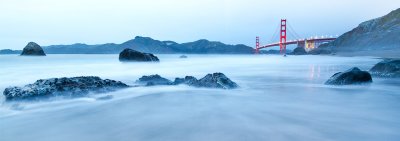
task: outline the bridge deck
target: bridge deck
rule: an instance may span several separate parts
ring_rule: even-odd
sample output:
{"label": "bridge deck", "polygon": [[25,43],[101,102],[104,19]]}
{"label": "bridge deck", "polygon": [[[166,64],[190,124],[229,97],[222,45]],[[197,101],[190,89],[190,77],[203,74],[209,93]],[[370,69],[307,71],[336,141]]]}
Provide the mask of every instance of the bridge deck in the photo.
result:
{"label": "bridge deck", "polygon": [[[320,42],[327,42],[335,40],[337,38],[319,38],[317,39],[304,39],[292,41],[286,42],[284,45],[298,44],[300,42],[304,42],[305,40],[313,42],[317,41]],[[266,48],[271,47],[278,46],[281,44],[278,42],[276,43],[274,43],[259,47],[258,49]]]}

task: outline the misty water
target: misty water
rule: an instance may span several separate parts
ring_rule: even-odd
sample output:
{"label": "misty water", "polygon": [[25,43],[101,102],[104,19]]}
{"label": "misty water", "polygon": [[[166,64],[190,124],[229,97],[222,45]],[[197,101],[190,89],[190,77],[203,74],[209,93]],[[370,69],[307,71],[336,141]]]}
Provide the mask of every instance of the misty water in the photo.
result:
{"label": "misty water", "polygon": [[39,79],[58,77],[93,76],[121,81],[128,84],[134,84],[137,79],[143,75],[159,74],[169,79],[190,75],[200,78],[208,73],[222,72],[241,87],[233,90],[210,89],[189,87],[184,85],[172,86],[136,87],[113,92],[72,99],[55,99],[50,101],[32,102],[5,102],[4,95],[0,96],[0,141],[66,141],[91,140],[104,141],[115,140],[122,141],[126,140],[175,141],[259,141],[263,140],[304,141],[322,140],[349,141],[359,140],[368,141],[386,140],[387,141],[400,140],[400,79],[391,79],[373,78],[374,83],[367,85],[339,86],[329,86],[322,84],[333,74],[356,66],[364,70],[368,70],[381,59],[370,57],[303,56],[255,55],[188,55],[188,59],[180,59],[178,55],[158,55],[161,63],[120,63],[117,55],[49,55],[45,57],[24,57],[13,55],[0,55],[0,91],[10,86],[21,86],[34,82]]}

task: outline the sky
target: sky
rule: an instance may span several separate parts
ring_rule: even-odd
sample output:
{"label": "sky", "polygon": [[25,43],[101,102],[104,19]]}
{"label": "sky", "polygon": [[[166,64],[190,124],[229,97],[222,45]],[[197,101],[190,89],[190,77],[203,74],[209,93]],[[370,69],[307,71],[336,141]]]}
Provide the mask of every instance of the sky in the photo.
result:
{"label": "sky", "polygon": [[254,46],[256,36],[260,36],[262,45],[278,39],[272,38],[282,18],[285,18],[296,33],[303,37],[332,35],[333,36],[340,35],[350,30],[364,21],[382,16],[395,9],[400,8],[400,0],[273,0],[151,0],[0,0],[0,49],[22,49],[28,42],[33,41],[43,46],[63,44],[84,43],[88,44],[121,43],[134,38],[136,36],[144,36],[159,40],[169,40],[181,43],[204,39],[223,42],[229,44],[245,44],[249,46]]}

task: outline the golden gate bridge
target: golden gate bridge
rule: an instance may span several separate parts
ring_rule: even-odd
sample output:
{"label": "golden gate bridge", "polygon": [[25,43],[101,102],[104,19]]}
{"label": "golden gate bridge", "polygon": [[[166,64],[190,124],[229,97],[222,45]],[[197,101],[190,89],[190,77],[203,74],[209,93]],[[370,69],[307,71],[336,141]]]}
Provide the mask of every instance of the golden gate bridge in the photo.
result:
{"label": "golden gate bridge", "polygon": [[[303,47],[307,51],[314,50],[312,49],[318,48],[318,46],[324,43],[330,42],[336,39],[336,38],[331,36],[331,37],[325,36],[327,37],[322,36],[322,37],[301,38],[300,37],[293,29],[290,25],[288,26],[287,20],[285,19],[281,19],[281,22],[279,28],[278,28],[280,32],[279,37],[279,42],[276,42],[261,46],[260,43],[260,39],[257,35],[256,40],[256,46],[255,53],[259,55],[260,49],[261,49],[279,46],[280,48],[280,53],[282,54],[286,54],[286,46],[289,45],[293,45],[297,44],[297,47]],[[287,33],[291,33],[292,32],[288,32],[287,28],[289,26],[293,33],[291,34],[297,39],[287,41]],[[274,39],[275,35],[273,35]]]}

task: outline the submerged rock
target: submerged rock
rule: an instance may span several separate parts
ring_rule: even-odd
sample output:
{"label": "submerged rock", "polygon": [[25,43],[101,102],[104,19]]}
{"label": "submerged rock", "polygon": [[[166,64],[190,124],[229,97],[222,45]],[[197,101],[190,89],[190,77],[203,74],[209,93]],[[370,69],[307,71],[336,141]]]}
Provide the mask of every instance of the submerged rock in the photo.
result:
{"label": "submerged rock", "polygon": [[172,85],[173,83],[169,80],[160,76],[161,75],[155,74],[157,75],[143,76],[136,81],[138,83],[139,83],[143,84],[147,86],[162,85]]}
{"label": "submerged rock", "polygon": [[21,55],[26,56],[44,56],[46,55],[43,50],[42,47],[37,44],[38,43],[33,42],[29,42],[25,47],[22,52]]}
{"label": "submerged rock", "polygon": [[400,59],[388,59],[383,61],[382,61],[378,63],[370,69],[371,74],[375,76],[382,77],[400,77]]}
{"label": "submerged rock", "polygon": [[128,49],[124,49],[119,55],[119,60],[123,62],[137,61],[138,62],[159,62],[159,59],[157,57],[150,53],[143,53],[132,49],[126,48]]}
{"label": "submerged rock", "polygon": [[327,85],[344,85],[359,84],[370,83],[372,82],[372,78],[370,74],[366,71],[361,71],[359,68],[355,67],[343,72],[339,72],[333,75],[329,80],[324,83]]}
{"label": "submerged rock", "polygon": [[182,55],[178,58],[188,58],[186,55]]}
{"label": "submerged rock", "polygon": [[10,87],[5,89],[3,93],[7,100],[35,99],[40,98],[54,96],[69,96],[73,97],[78,96],[83,96],[88,94],[92,92],[95,93],[100,93],[112,91],[124,88],[129,87],[129,86],[119,81],[104,79],[104,80],[98,77],[92,76],[87,76],[87,77],[57,78],[45,79],[37,80],[35,83],[26,85],[22,87]]}
{"label": "submerged rock", "polygon": [[108,96],[104,96],[96,98],[96,100],[109,100],[113,98],[113,96],[111,95],[106,95]]}
{"label": "submerged rock", "polygon": [[161,85],[177,85],[184,84],[190,86],[199,87],[212,88],[231,89],[236,88],[239,86],[234,82],[232,81],[222,73],[214,73],[212,74],[208,74],[204,77],[198,80],[195,77],[191,76],[187,76],[184,78],[175,78],[174,82],[173,82],[158,75],[143,76],[136,81],[138,83],[145,84],[146,86]]}

